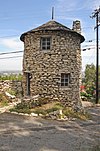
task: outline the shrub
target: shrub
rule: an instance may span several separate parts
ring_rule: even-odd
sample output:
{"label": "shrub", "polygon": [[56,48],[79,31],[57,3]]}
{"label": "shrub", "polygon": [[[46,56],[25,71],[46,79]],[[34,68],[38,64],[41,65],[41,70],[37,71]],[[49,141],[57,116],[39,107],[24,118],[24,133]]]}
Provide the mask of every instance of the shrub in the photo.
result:
{"label": "shrub", "polygon": [[35,109],[31,112],[33,112],[39,115],[39,114],[46,115],[48,113],[43,109],[38,108],[36,109]]}
{"label": "shrub", "polygon": [[91,101],[92,97],[93,99],[92,95],[85,92],[81,92],[80,95],[81,95],[81,99],[84,101],[89,101],[87,100]]}
{"label": "shrub", "polygon": [[22,75],[20,74],[16,75],[18,74],[11,74],[9,75],[1,75],[0,78],[1,81],[8,80],[12,80],[10,81],[17,80],[21,81],[22,79]]}
{"label": "shrub", "polygon": [[15,112],[22,113],[26,113],[30,114],[31,112],[31,110],[30,110],[28,105],[26,104],[21,103],[17,104],[14,108],[10,109],[10,112]]}
{"label": "shrub", "polygon": [[9,105],[8,104],[9,100],[7,100],[7,99],[3,93],[0,93],[0,105],[1,107]]}
{"label": "shrub", "polygon": [[12,95],[16,96],[16,92],[13,90],[12,89],[8,89],[7,92]]}
{"label": "shrub", "polygon": [[71,117],[72,118],[76,118],[80,119],[85,120],[90,118],[90,116],[87,112],[83,113],[82,111],[78,112],[76,112],[71,108],[64,108],[63,110],[63,114],[69,118]]}

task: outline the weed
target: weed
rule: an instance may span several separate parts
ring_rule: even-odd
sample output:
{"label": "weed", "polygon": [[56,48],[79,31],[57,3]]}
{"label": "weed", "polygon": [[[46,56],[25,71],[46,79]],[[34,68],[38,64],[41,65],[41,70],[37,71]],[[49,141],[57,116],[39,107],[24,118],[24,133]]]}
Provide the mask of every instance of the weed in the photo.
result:
{"label": "weed", "polygon": [[48,113],[44,110],[39,108],[35,109],[31,112],[33,112],[39,115],[39,114],[46,115]]}
{"label": "weed", "polygon": [[0,107],[3,107],[8,105],[8,100],[7,99],[3,93],[0,93]]}
{"label": "weed", "polygon": [[16,92],[13,90],[12,89],[8,89],[7,92],[12,95],[16,96]]}
{"label": "weed", "polygon": [[100,145],[97,145],[93,147],[92,150],[93,151],[100,151]]}
{"label": "weed", "polygon": [[30,114],[31,112],[31,110],[30,110],[28,105],[23,103],[18,103],[20,104],[17,104],[14,108],[10,109],[10,112],[15,112],[22,113],[26,113]]}
{"label": "weed", "polygon": [[71,108],[64,108],[63,110],[63,114],[69,118],[71,117],[74,118],[78,118],[82,120],[85,120],[90,118],[90,116],[86,111],[85,113],[81,112],[76,112]]}

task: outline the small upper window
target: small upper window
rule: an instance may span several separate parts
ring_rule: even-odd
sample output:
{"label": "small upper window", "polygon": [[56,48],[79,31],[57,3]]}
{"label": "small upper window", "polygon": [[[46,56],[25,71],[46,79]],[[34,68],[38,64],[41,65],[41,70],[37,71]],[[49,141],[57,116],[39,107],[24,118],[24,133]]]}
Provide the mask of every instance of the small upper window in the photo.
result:
{"label": "small upper window", "polygon": [[68,86],[69,84],[70,78],[70,74],[68,73],[69,74],[63,73],[61,73],[61,86]]}
{"label": "small upper window", "polygon": [[44,50],[50,50],[51,44],[51,38],[49,37],[42,37],[41,40],[41,49]]}

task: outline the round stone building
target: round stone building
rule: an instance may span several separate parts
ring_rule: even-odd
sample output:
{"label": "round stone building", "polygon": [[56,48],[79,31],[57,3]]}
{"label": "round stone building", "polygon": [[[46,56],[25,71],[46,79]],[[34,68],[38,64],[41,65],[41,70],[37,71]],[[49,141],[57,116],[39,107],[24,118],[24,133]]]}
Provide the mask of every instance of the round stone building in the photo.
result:
{"label": "round stone building", "polygon": [[21,35],[20,39],[24,42],[24,47],[23,68],[23,92],[24,96],[29,96],[34,98],[36,96],[39,98],[44,99],[48,99],[48,101],[58,100],[63,102],[67,105],[76,105],[80,100],[80,91],[81,59],[81,44],[84,40],[84,37],[80,34],[81,30],[80,25],[80,21],[77,21],[73,22],[73,29],[70,29],[63,25],[53,20],[52,20],[48,22],[39,27],[29,31]]}

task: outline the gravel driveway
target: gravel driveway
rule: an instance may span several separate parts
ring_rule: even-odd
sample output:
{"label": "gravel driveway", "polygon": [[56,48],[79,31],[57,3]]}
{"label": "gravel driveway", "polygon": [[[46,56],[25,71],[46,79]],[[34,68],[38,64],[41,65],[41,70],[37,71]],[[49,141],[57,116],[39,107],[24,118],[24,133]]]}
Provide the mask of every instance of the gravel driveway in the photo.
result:
{"label": "gravel driveway", "polygon": [[99,147],[100,141],[100,107],[96,107],[94,108],[90,108],[89,111],[92,115],[92,119],[87,121],[81,121],[77,120],[73,121],[63,121],[65,122],[60,121],[46,120],[44,119],[31,117],[18,115],[9,113],[4,113],[0,114],[0,151],[100,151],[100,145]]}

